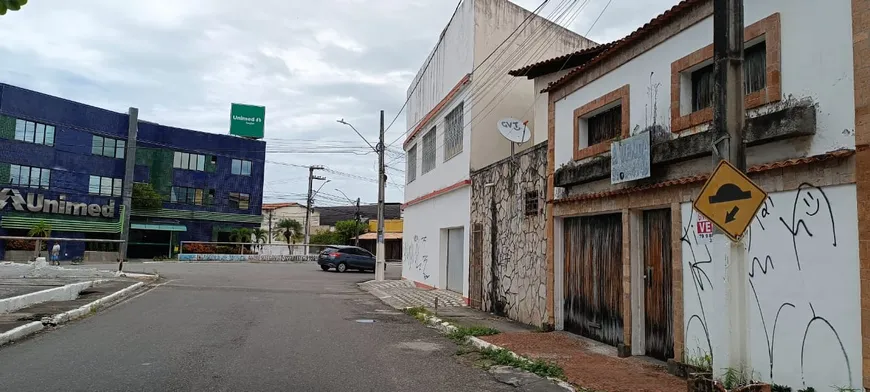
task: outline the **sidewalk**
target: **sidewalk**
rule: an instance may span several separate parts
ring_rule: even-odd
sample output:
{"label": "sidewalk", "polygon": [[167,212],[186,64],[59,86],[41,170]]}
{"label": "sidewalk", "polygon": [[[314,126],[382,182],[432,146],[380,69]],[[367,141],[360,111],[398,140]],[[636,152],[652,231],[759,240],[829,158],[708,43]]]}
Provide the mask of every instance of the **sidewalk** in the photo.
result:
{"label": "sidewalk", "polygon": [[[438,317],[459,326],[468,327],[476,326],[494,328],[502,332],[496,335],[479,337],[485,341],[530,358],[553,362],[564,370],[567,381],[589,391],[628,392],[667,392],[687,390],[687,385],[685,380],[667,373],[666,364],[643,357],[618,358],[615,348],[566,332],[540,332],[533,327],[511,321],[505,318],[464,306],[459,295],[445,290],[427,290],[416,288],[410,281],[361,282],[360,287],[376,296],[395,308],[423,306],[434,312],[434,299],[439,298]],[[459,304],[445,307],[443,298],[459,298]],[[455,304],[455,300],[446,303]]]}

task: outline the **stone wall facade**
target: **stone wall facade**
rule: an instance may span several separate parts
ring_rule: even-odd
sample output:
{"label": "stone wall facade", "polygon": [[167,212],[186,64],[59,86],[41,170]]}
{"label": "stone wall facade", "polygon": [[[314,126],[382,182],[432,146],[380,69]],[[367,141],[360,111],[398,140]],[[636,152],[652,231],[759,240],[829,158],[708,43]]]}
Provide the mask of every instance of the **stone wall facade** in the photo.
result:
{"label": "stone wall facade", "polygon": [[[482,288],[481,305],[482,309],[528,324],[541,327],[547,323],[550,316],[547,311],[546,228],[547,142],[534,147],[472,173],[471,212],[472,231],[472,247],[481,247],[472,251],[471,268],[482,267]],[[475,235],[481,236],[476,245],[473,239]]]}

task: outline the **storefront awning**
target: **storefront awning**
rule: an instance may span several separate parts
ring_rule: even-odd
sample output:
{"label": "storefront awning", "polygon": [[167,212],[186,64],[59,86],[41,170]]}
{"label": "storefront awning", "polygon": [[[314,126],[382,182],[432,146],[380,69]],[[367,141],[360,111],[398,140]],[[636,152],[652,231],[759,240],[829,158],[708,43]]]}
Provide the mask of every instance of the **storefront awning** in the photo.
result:
{"label": "storefront awning", "polygon": [[[403,233],[384,233],[384,240],[401,240],[403,236]],[[358,236],[360,240],[377,240],[377,232],[371,232]]]}
{"label": "storefront awning", "polygon": [[186,226],[182,225],[160,224],[146,224],[132,223],[130,227],[131,229],[146,230],[163,231],[182,232],[186,232],[187,230]]}

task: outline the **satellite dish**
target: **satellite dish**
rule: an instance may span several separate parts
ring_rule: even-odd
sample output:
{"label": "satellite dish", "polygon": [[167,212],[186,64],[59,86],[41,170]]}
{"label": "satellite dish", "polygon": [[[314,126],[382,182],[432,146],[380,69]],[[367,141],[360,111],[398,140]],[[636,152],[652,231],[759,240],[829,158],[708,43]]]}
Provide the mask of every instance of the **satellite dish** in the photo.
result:
{"label": "satellite dish", "polygon": [[524,122],[513,118],[506,118],[499,121],[497,125],[499,132],[506,138],[512,142],[517,143],[524,143],[530,140],[531,132]]}

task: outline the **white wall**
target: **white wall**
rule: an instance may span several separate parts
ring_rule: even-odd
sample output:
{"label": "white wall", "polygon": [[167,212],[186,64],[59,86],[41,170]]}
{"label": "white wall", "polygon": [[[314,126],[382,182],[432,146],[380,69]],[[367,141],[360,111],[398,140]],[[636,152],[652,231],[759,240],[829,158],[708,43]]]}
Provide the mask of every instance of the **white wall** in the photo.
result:
{"label": "white wall", "polygon": [[[272,210],[271,219],[272,220],[273,234],[278,231],[275,228],[278,222],[279,222],[283,219],[292,219],[297,221],[304,227],[306,212],[306,208],[299,206],[291,206],[289,207],[283,207]],[[315,231],[315,228],[320,226],[320,216],[318,212],[312,211],[309,222],[312,235]],[[270,216],[269,211],[263,210],[262,215],[263,219],[261,225],[261,229],[269,231],[269,222]]]}
{"label": "white wall", "polygon": [[[745,3],[745,24],[750,25],[776,12],[781,14],[781,47],[783,100],[792,95],[796,98],[810,97],[818,104],[817,133],[801,153],[814,155],[842,148],[854,148],[854,110],[851,8],[849,1],[821,2],[801,1],[757,0]],[[656,122],[670,129],[670,68],[672,62],[712,43],[712,20],[711,16],[650,50],[556,103],[556,124],[555,163],[557,167],[572,159],[573,137],[573,110],[626,84],[630,84],[630,128],[634,132]],[[824,26],[824,28],[807,28],[807,26]],[[657,85],[657,93],[650,93]]]}
{"label": "white wall", "polygon": [[534,145],[548,141],[548,127],[549,93],[541,93],[549,84],[559,79],[575,68],[570,68],[565,70],[535,78],[534,83],[535,103],[532,111],[520,119],[524,121],[528,121],[532,124]]}
{"label": "white wall", "polygon": [[[510,155],[510,142],[501,136],[496,127],[497,122],[505,117],[520,118],[531,115],[535,100],[534,81],[510,76],[506,72],[547,59],[589,47],[595,43],[540,16],[528,17],[533,13],[506,0],[476,0],[475,15],[476,22],[474,56],[475,71],[472,80],[472,88],[474,92],[472,113],[473,119],[471,170],[477,170],[504,158]],[[520,146],[517,151],[533,146],[537,137],[533,136],[531,141]],[[529,126],[534,129],[533,125],[530,120]]]}
{"label": "white wall", "polygon": [[420,120],[425,117],[464,76],[471,72],[473,65],[474,24],[474,0],[466,0],[460,6],[453,20],[443,31],[444,37],[440,43],[421,64],[419,71],[409,86],[407,92],[410,97],[406,111],[406,121],[407,129],[413,129]]}
{"label": "white wall", "polygon": [[468,297],[468,287],[467,276],[469,255],[470,209],[470,187],[464,187],[429,200],[407,207],[404,211],[403,248],[403,263],[402,276],[407,279],[441,288],[446,288],[446,251],[441,244],[442,240],[441,231],[450,228],[464,227],[464,250],[463,261],[466,280],[463,284],[463,295]]}
{"label": "white wall", "polygon": [[[418,197],[460,182],[469,178],[469,167],[470,145],[471,136],[468,125],[471,118],[467,111],[469,104],[466,100],[472,90],[467,87],[440,111],[435,116],[431,122],[408,143],[403,146],[406,152],[415,145],[417,146],[417,169],[416,179],[405,186],[405,201],[411,201]],[[444,144],[446,124],[444,120],[448,113],[457,107],[462,102],[464,109],[463,120],[465,124],[463,134],[463,147],[461,152],[447,161],[444,161],[445,153]],[[422,138],[434,125],[436,129],[436,159],[435,169],[423,174],[422,169],[423,147]]]}
{"label": "white wall", "polygon": [[[854,184],[821,188],[806,186],[799,190],[771,194],[753,222],[744,241],[750,270],[749,302],[751,361],[754,371],[764,380],[798,389],[813,387],[818,391],[836,390],[832,386],[862,388],[862,350],[859,265],[857,244],[856,189]],[[685,344],[687,357],[697,358],[713,352],[713,365],[718,368],[717,359],[726,349],[719,338],[725,329],[722,305],[725,273],[723,256],[730,245],[699,237],[697,228],[698,216],[689,202],[682,205],[683,238],[682,242]]]}

